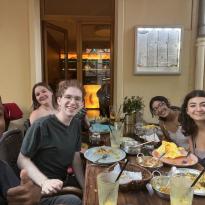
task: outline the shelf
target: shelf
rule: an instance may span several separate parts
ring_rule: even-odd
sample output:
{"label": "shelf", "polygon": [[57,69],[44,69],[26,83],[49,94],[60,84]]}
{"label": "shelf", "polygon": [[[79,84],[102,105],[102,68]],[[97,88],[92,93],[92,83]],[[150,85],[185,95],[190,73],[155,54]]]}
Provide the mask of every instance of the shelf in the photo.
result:
{"label": "shelf", "polygon": [[110,69],[105,69],[101,68],[103,69],[83,69],[83,71],[110,71]]}

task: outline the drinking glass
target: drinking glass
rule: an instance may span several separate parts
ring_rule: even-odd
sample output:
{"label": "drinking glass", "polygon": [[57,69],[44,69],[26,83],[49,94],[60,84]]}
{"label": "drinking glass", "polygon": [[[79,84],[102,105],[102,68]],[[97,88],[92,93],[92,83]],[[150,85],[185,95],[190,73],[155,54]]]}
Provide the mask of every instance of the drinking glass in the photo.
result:
{"label": "drinking glass", "polygon": [[192,205],[193,195],[193,188],[191,187],[192,181],[186,177],[184,176],[174,176],[171,178],[170,185],[170,195],[171,205]]}
{"label": "drinking glass", "polygon": [[124,127],[122,122],[115,122],[111,132],[110,133],[110,137],[111,147],[115,148],[119,148],[122,141],[123,133],[123,131]]}
{"label": "drinking glass", "polygon": [[97,179],[98,195],[99,201],[99,205],[117,205],[118,192],[119,188],[119,179],[116,183],[115,181],[117,177],[117,174],[115,173],[108,172],[105,172],[98,174]]}

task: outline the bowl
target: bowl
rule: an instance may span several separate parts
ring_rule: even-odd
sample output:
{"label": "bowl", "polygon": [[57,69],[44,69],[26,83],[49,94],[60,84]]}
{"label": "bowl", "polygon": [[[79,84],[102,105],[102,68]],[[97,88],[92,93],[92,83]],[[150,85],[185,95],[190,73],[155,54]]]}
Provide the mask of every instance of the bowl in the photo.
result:
{"label": "bowl", "polygon": [[141,153],[141,147],[140,145],[139,147],[140,143],[136,141],[125,141],[120,145],[121,149],[123,149],[127,154],[134,155],[138,155],[136,154]]}
{"label": "bowl", "polygon": [[146,168],[153,170],[156,169],[160,168],[164,165],[163,164],[161,161],[154,157],[150,156],[145,156],[141,153],[140,152],[137,156],[136,160],[137,164],[138,164],[143,167]]}
{"label": "bowl", "polygon": [[152,187],[157,195],[162,198],[165,199],[169,200],[170,198],[170,180],[169,176],[156,176],[152,178],[150,182],[152,186]]}

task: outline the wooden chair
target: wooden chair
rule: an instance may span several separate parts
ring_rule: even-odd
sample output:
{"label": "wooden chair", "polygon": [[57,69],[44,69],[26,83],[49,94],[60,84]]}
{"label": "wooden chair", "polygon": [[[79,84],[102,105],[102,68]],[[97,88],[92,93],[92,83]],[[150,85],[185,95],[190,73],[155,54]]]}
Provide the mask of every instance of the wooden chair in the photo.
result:
{"label": "wooden chair", "polygon": [[18,177],[19,177],[19,175],[20,171],[17,165],[17,160],[20,150],[23,139],[23,135],[20,129],[12,129],[14,130],[5,131],[0,139],[0,159],[5,161],[11,166]]}

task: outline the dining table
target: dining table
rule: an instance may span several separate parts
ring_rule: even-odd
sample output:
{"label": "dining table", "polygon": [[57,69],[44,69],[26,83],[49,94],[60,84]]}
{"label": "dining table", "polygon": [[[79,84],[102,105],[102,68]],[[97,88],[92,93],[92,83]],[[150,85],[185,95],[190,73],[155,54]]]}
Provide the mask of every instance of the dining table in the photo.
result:
{"label": "dining table", "polygon": [[[85,184],[83,200],[83,205],[99,205],[98,196],[97,179],[97,175],[102,172],[107,171],[110,165],[106,165],[104,164],[103,166],[92,162],[86,159],[85,164],[86,169],[85,170]],[[158,196],[155,192],[151,194],[146,188],[134,191],[123,191],[119,190],[118,196],[118,200],[117,205],[170,205],[170,200],[164,199]],[[200,196],[194,195],[193,201],[192,205],[200,205],[205,204],[205,198],[204,196]],[[163,174],[167,173],[171,168],[171,166],[165,164],[164,166],[159,169],[158,170]],[[126,157],[129,161],[129,163],[133,163],[136,164],[136,155],[126,155]],[[105,143],[105,145],[110,146],[109,134],[105,135],[102,135],[103,140]],[[191,168],[195,169],[202,170],[203,168],[198,162],[197,164],[191,167]]]}
{"label": "dining table", "polygon": [[[160,197],[155,193],[150,193],[145,187],[144,189],[133,191],[123,191],[119,190],[118,196],[118,200],[117,205],[170,205],[170,201],[168,199],[164,199]],[[89,161],[88,160],[86,164],[85,181],[85,187],[83,201],[83,205],[99,205],[98,198],[97,177],[98,174],[107,170],[109,166],[101,166],[97,164],[95,164]],[[192,205],[200,205],[205,204],[205,197],[203,196],[198,196],[194,195],[193,201]],[[136,156],[128,156],[129,160],[129,163],[136,163],[135,158],[136,160]],[[171,168],[169,166],[165,166],[160,169],[159,171],[163,172],[167,172],[167,170]],[[201,165],[199,164],[198,164],[191,168],[198,169],[202,169]]]}

